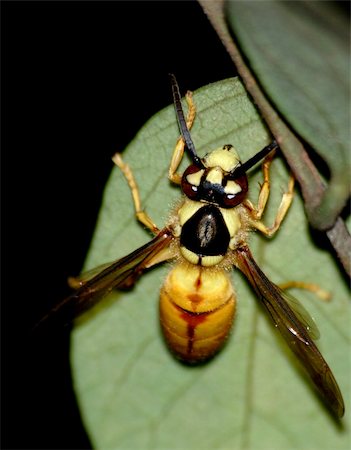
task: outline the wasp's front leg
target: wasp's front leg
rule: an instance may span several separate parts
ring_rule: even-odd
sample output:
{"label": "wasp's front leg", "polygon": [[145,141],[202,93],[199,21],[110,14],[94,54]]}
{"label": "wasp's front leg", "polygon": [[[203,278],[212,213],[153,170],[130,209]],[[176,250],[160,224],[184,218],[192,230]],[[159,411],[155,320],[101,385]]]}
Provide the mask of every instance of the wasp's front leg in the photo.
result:
{"label": "wasp's front leg", "polygon": [[142,209],[140,196],[138,187],[133,173],[129,165],[125,163],[122,158],[120,153],[116,153],[112,158],[113,162],[119,167],[127,181],[132,195],[135,210],[135,214],[138,220],[152,232],[156,234],[160,231],[159,229],[152,220],[146,212]]}
{"label": "wasp's front leg", "polygon": [[[179,137],[176,145],[174,149],[170,165],[169,170],[168,176],[169,180],[176,184],[180,184],[181,182],[182,176],[176,172],[181,162],[184,153],[185,145],[183,137]],[[196,114],[196,108],[193,99],[191,91],[188,91],[185,96],[188,107],[187,119],[186,120],[187,128],[190,130],[194,122]]]}
{"label": "wasp's front leg", "polygon": [[263,214],[270,194],[270,167],[275,154],[275,152],[271,152],[265,159],[263,163],[263,174],[264,180],[260,190],[257,206],[254,206],[250,200],[245,200],[244,204],[250,212],[251,219],[251,225],[256,229],[260,231],[267,236],[271,236],[278,230],[290,207],[293,199],[295,179],[291,174],[288,185],[288,190],[283,195],[273,225],[269,227],[264,224],[261,220]]}

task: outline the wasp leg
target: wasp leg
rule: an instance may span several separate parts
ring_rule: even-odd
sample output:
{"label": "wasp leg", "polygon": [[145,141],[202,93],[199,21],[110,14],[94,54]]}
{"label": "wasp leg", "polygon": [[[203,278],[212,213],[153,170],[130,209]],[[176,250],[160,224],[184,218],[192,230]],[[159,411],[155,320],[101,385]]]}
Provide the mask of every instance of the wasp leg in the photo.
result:
{"label": "wasp leg", "polygon": [[263,214],[269,197],[270,191],[270,173],[269,175],[270,167],[276,152],[272,151],[264,160],[262,165],[263,177],[263,183],[261,186],[259,194],[258,202],[256,208],[248,199],[247,202],[252,213],[253,218],[256,220],[260,220]]}
{"label": "wasp leg", "polygon": [[330,301],[331,297],[331,293],[327,291],[320,287],[318,284],[300,281],[290,281],[283,283],[277,285],[283,290],[286,290],[291,288],[295,288],[307,290],[314,294],[320,299],[324,301]]}
{"label": "wasp leg", "polygon": [[113,162],[119,167],[125,177],[130,189],[132,195],[135,211],[136,218],[153,233],[156,234],[160,231],[146,212],[142,210],[140,197],[139,190],[132,171],[129,165],[125,163],[122,158],[120,153],[116,153],[112,158]]}
{"label": "wasp leg", "polygon": [[293,195],[294,187],[295,180],[293,176],[291,176],[289,181],[288,188],[287,192],[284,193],[280,204],[278,210],[274,223],[271,227],[268,227],[259,220],[253,220],[253,227],[260,231],[267,236],[272,236],[279,228],[287,212],[291,205],[293,199]]}
{"label": "wasp leg", "polygon": [[[168,176],[169,180],[176,184],[181,184],[182,175],[176,172],[180,164],[183,157],[185,146],[183,138],[179,137],[176,145],[174,149],[170,165],[169,170]],[[186,118],[187,128],[190,130],[194,122],[196,114],[196,107],[193,100],[191,91],[188,91],[185,96],[188,107],[187,120]]]}
{"label": "wasp leg", "polygon": [[265,210],[266,205],[269,197],[270,191],[270,167],[277,151],[274,150],[266,156],[262,164],[263,178],[263,183],[261,186],[258,199],[257,206],[254,206],[250,200],[246,199],[244,203],[246,207],[250,210],[251,215],[254,220],[260,220]]}
{"label": "wasp leg", "polygon": [[284,193],[280,204],[278,210],[274,223],[271,227],[268,227],[261,222],[261,218],[264,212],[270,191],[270,180],[269,171],[274,155],[274,151],[265,158],[263,165],[263,169],[264,181],[261,187],[257,207],[256,207],[248,200],[245,201],[245,206],[249,209],[251,216],[251,225],[258,230],[267,236],[272,236],[279,228],[287,212],[291,205],[293,198],[294,186],[295,180],[293,176],[290,176],[287,192]]}

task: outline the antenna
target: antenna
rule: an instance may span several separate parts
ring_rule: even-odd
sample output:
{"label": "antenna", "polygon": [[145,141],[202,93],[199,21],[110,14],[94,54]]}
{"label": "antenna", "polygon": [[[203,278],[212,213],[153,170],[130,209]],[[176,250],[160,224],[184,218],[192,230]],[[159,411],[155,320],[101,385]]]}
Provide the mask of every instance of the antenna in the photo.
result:
{"label": "antenna", "polygon": [[186,122],[184,114],[181,103],[181,98],[178,84],[176,78],[174,74],[169,74],[171,81],[174,105],[177,117],[179,128],[187,149],[195,165],[203,167],[201,160],[198,156],[188,128]]}
{"label": "antenna", "polygon": [[270,144],[265,147],[244,163],[234,169],[231,174],[236,176],[234,177],[237,177],[243,175],[249,169],[255,165],[255,164],[261,160],[277,147],[278,147],[278,144],[274,139],[271,144]]}

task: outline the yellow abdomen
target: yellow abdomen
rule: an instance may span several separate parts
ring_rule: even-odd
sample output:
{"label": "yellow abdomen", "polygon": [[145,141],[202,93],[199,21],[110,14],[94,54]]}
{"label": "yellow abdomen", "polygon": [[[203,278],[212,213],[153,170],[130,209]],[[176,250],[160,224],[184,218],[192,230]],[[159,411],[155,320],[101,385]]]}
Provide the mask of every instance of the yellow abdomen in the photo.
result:
{"label": "yellow abdomen", "polygon": [[203,267],[185,263],[181,263],[174,267],[167,277],[160,293],[160,319],[163,333],[170,348],[178,358],[190,363],[196,363],[207,359],[214,355],[223,345],[230,331],[235,312],[235,294],[229,278],[224,270]]}

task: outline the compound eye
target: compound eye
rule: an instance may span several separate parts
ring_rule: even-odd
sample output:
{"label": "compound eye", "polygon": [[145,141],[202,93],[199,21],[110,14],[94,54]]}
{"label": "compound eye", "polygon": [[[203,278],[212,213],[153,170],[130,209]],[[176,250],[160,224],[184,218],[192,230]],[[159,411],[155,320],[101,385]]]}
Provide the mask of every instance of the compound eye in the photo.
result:
{"label": "compound eye", "polygon": [[223,197],[223,207],[228,208],[234,207],[243,202],[245,198],[248,191],[248,181],[246,175],[242,175],[234,180],[229,179],[226,184],[224,190],[225,194]]}
{"label": "compound eye", "polygon": [[187,168],[182,177],[181,187],[185,195],[189,198],[193,200],[199,200],[199,185],[200,187],[202,177],[205,171],[204,169],[200,169],[197,165],[192,165]]}

